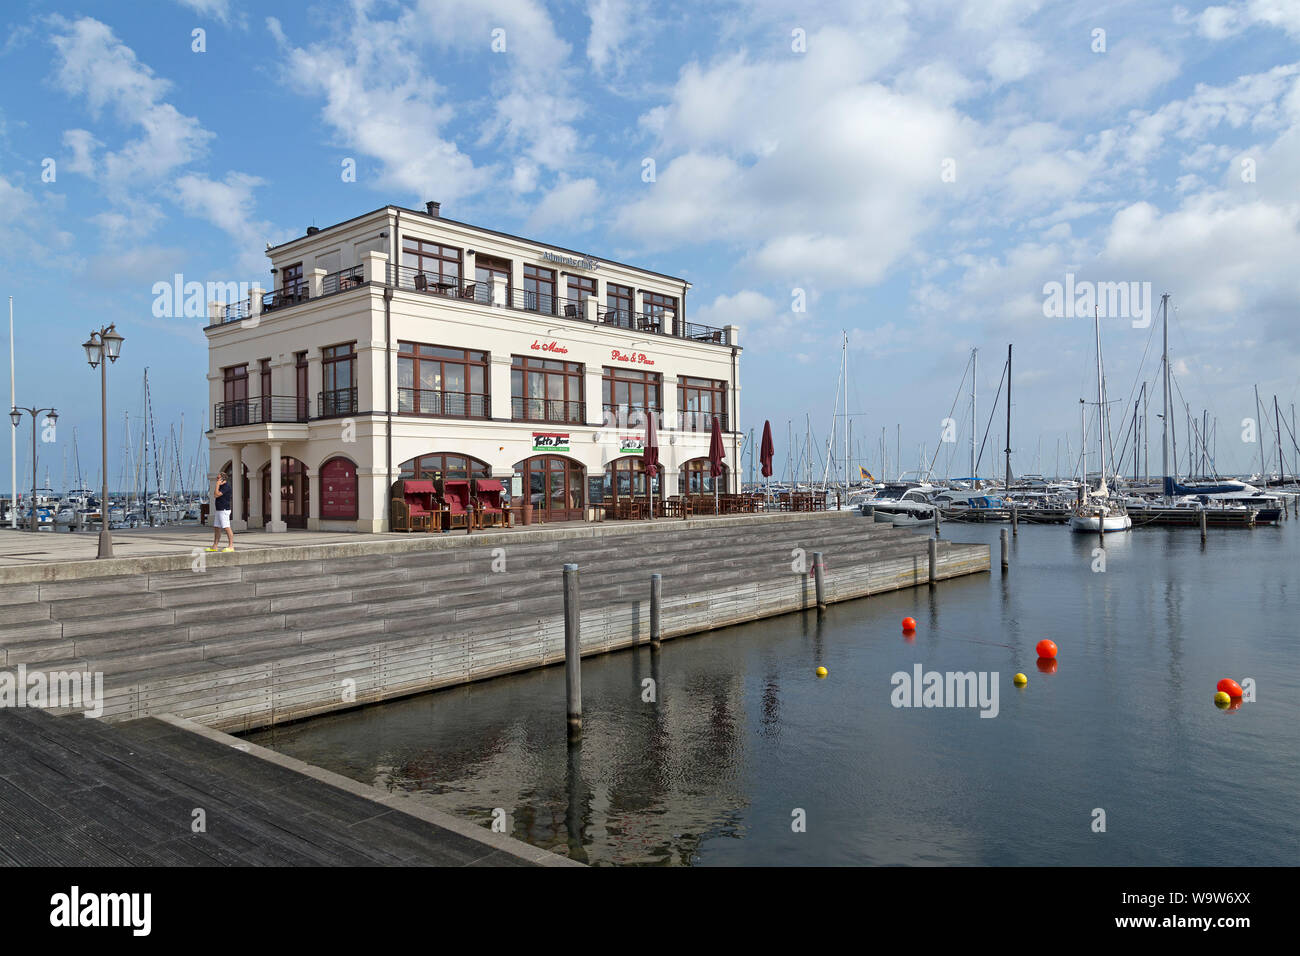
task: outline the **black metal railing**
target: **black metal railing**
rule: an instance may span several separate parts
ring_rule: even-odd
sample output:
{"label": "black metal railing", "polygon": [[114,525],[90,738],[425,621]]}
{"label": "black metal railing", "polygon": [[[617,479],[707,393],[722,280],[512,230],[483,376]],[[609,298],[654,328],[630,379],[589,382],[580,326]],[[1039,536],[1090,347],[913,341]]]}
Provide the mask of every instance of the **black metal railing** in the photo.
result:
{"label": "black metal railing", "polygon": [[326,391],[318,393],[318,410],[319,417],[329,417],[354,414],[358,411],[357,396],[357,387],[351,387]]}
{"label": "black metal railing", "polygon": [[353,288],[359,287],[365,284],[364,273],[364,266],[359,265],[328,274],[322,278],[321,296],[327,295]]}
{"label": "black metal railing", "polygon": [[213,423],[215,428],[268,423],[291,423],[308,421],[306,402],[296,397],[271,395],[218,403],[214,407]]}
{"label": "black metal railing", "polygon": [[477,418],[485,419],[490,416],[488,395],[445,390],[421,389],[398,387],[398,414],[446,417]]}
{"label": "black metal railing", "polygon": [[722,432],[728,431],[728,415],[724,412],[692,411],[678,411],[678,428],[682,431],[690,431],[707,432],[711,431],[714,418],[718,418]]}
{"label": "black metal railing", "polygon": [[512,420],[572,424],[585,424],[585,402],[549,399],[512,397]]}
{"label": "black metal railing", "polygon": [[656,424],[659,429],[663,428],[662,409],[658,408],[647,408],[627,404],[606,403],[602,405],[604,428],[645,429],[647,416],[653,414],[656,418]]}

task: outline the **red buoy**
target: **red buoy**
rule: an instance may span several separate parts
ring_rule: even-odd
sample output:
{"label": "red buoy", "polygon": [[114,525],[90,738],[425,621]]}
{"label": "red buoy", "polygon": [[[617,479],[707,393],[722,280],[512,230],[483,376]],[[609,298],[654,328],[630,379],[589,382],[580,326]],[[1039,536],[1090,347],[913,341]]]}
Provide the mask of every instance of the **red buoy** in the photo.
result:
{"label": "red buoy", "polygon": [[1220,680],[1216,686],[1216,690],[1226,693],[1233,699],[1240,699],[1243,694],[1242,687],[1235,681],[1229,678],[1225,678]]}
{"label": "red buoy", "polygon": [[1052,640],[1044,639],[1039,642],[1036,646],[1037,655],[1041,658],[1052,659],[1056,658],[1058,651],[1057,645]]}
{"label": "red buoy", "polygon": [[1036,664],[1038,671],[1045,674],[1052,674],[1056,673],[1058,665],[1058,661],[1054,659],[1039,657]]}
{"label": "red buoy", "polygon": [[904,630],[916,630],[916,622],[914,618],[910,617],[905,617],[902,621],[902,626]]}

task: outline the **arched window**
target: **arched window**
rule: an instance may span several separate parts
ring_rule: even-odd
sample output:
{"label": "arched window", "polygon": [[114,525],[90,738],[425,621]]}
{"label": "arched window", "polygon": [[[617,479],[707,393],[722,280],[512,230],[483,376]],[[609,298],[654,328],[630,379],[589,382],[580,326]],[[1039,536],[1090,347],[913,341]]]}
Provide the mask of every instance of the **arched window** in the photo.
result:
{"label": "arched window", "polygon": [[534,515],[548,521],[580,520],[584,518],[585,490],[584,486],[585,470],[579,462],[564,457],[541,455],[517,463],[514,467],[515,473],[521,477],[523,489]]}
{"label": "arched window", "polygon": [[[683,463],[679,471],[679,494],[711,494],[715,491],[714,480],[710,475],[710,462],[708,458],[696,458]],[[724,463],[718,482],[718,491],[726,492],[728,468]]]}
{"label": "arched window", "polygon": [[[646,495],[646,476],[644,462],[641,456],[627,456],[610,461],[606,466],[604,482],[604,498],[606,502],[632,497],[645,499]],[[657,499],[660,495],[662,470],[651,479],[651,495]]]}
{"label": "arched window", "polygon": [[320,488],[320,518],[326,520],[356,520],[358,516],[358,486],[356,465],[351,461],[342,457],[334,457],[322,464],[319,474]]}
{"label": "arched window", "polygon": [[403,462],[399,467],[399,478],[406,479],[417,478],[435,480],[447,478],[452,479],[490,478],[490,465],[484,461],[461,454],[436,452],[422,455]]}

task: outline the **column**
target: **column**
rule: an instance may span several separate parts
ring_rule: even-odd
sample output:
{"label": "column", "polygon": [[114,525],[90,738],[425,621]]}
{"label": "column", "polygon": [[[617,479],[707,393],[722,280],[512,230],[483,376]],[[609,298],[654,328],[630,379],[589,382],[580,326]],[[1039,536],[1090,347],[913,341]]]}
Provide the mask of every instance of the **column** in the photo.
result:
{"label": "column", "polygon": [[249,507],[249,525],[254,528],[262,528],[265,523],[265,516],[262,511],[262,481],[260,468],[254,468],[250,466],[249,481],[249,494],[250,498]]}
{"label": "column", "polygon": [[270,519],[266,530],[270,532],[283,532],[288,529],[282,520],[281,507],[281,486],[283,478],[282,474],[281,445],[278,441],[270,444],[271,461],[268,478],[270,511]]}
{"label": "column", "polygon": [[490,377],[489,386],[490,418],[507,421],[512,420],[512,391],[511,378],[512,358],[509,353],[492,352],[488,373]]}
{"label": "column", "polygon": [[491,301],[494,306],[504,308],[508,306],[508,294],[509,284],[504,276],[494,273],[492,279],[492,284]]}
{"label": "column", "polygon": [[230,480],[233,485],[231,523],[232,530],[245,531],[248,524],[242,518],[243,511],[242,446],[234,444],[231,448],[231,471]]}
{"label": "column", "polygon": [[307,528],[312,531],[319,530],[321,507],[320,499],[321,485],[319,479],[319,469],[307,468],[305,473],[307,484],[308,507]]}
{"label": "column", "polygon": [[371,250],[364,254],[362,263],[363,267],[363,274],[365,281],[380,284],[385,284],[387,280],[387,269],[388,257],[387,253]]}
{"label": "column", "polygon": [[307,275],[308,289],[310,298],[319,298],[323,293],[323,279],[327,274],[326,270],[318,267],[309,271]]}

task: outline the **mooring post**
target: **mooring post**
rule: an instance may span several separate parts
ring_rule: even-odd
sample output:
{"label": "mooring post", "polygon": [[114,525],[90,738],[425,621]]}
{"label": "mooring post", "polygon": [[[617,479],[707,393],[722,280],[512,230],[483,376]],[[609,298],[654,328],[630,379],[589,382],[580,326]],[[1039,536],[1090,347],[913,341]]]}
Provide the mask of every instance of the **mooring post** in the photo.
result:
{"label": "mooring post", "polygon": [[937,538],[929,538],[928,543],[929,579],[929,585],[934,586],[937,581],[937,546],[938,542]]}
{"label": "mooring post", "polygon": [[565,651],[567,718],[570,739],[581,736],[582,713],[581,684],[580,617],[578,564],[564,564],[563,572],[564,592]]}
{"label": "mooring post", "polygon": [[1000,546],[1001,568],[1004,572],[1009,568],[1009,538],[1007,530],[1004,528],[1000,530]]}
{"label": "mooring post", "polygon": [[940,511],[938,506],[936,505],[933,510],[933,519],[934,533],[937,539],[940,535]]}
{"label": "mooring post", "polygon": [[1207,513],[1205,508],[1200,509],[1200,537],[1203,544],[1206,540],[1207,534]]}
{"label": "mooring post", "polygon": [[824,575],[823,552],[813,552],[813,565],[815,588],[816,604],[819,609],[825,608]]}
{"label": "mooring post", "polygon": [[1012,533],[1014,536],[1018,536],[1018,507],[1013,503],[1011,509],[1011,519]]}
{"label": "mooring post", "polygon": [[658,648],[661,643],[661,609],[662,587],[662,575],[654,572],[651,577],[650,629],[651,648]]}

